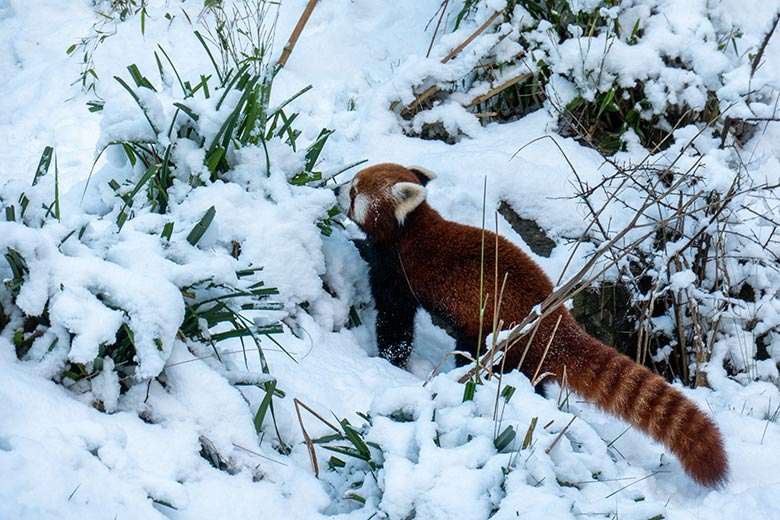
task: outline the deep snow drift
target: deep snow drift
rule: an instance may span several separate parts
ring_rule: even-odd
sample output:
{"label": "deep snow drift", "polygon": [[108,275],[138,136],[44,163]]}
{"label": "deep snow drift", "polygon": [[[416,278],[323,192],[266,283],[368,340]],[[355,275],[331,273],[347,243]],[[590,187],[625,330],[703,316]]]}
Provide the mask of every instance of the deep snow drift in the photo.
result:
{"label": "deep snow drift", "polygon": [[[96,97],[76,83],[82,64],[64,52],[98,20],[90,1],[0,0],[0,194],[4,205],[15,205],[23,192],[28,198],[28,226],[0,221],[0,248],[22,253],[31,269],[16,302],[27,315],[49,312],[51,326],[18,361],[12,336],[0,335],[0,518],[393,518],[618,518],[622,519],[780,517],[780,428],[778,420],[777,354],[737,383],[715,361],[708,373],[713,389],[682,390],[715,420],[724,434],[731,467],[729,484],[715,491],[695,486],[663,448],[585,403],[536,395],[526,378],[514,372],[501,382],[515,389],[511,398],[497,396],[496,380],[480,386],[473,401],[465,401],[452,364],[425,386],[425,379],[454,342],[424,315],[418,316],[415,352],[407,372],[376,358],[365,266],[349,240],[355,227],[325,236],[315,224],[336,202],[331,191],[287,183],[306,158],[277,139],[271,142],[269,176],[260,148],[247,147],[234,155],[229,178],[193,188],[185,182],[174,186],[168,215],[142,208],[116,232],[121,203],[107,181],[137,176],[121,153],[105,152],[93,170],[93,161],[107,142],[149,132],[138,105],[112,76],[128,77],[126,66],[133,64],[154,79],[156,45],[167,50],[184,78],[210,72],[211,64],[194,36],[202,1],[152,1],[141,33],[140,15],[127,17],[95,52],[96,91],[106,103],[103,112],[89,113],[85,104]],[[558,244],[549,258],[534,257],[555,280],[572,254],[569,239],[583,233],[587,216],[576,199],[570,166],[593,183],[612,172],[597,152],[555,134],[554,110],[543,109],[513,123],[484,125],[454,105],[442,105],[432,113],[465,136],[453,145],[407,137],[389,104],[410,98],[412,86],[427,77],[450,73],[424,60],[439,0],[319,2],[289,62],[274,80],[272,104],[279,103],[310,84],[314,89],[293,101],[301,142],[313,143],[322,128],[334,129],[317,167],[327,175],[361,160],[423,165],[440,175],[429,187],[429,203],[449,219],[480,226],[485,178],[487,209],[504,199],[540,224]],[[640,57],[618,48],[610,70],[659,77],[658,103],[676,94],[691,102],[718,82],[724,100],[755,87],[780,89],[780,35],[769,41],[762,66],[749,86],[732,62],[695,43],[707,39],[701,13],[739,28],[744,47],[758,46],[774,15],[772,2],[725,0],[717,3],[668,1],[661,6],[675,25],[674,37],[649,41]],[[285,396],[274,399],[275,426],[268,416],[259,435],[252,420],[265,395],[255,384],[266,381],[260,357],[236,339],[219,342],[219,360],[211,347],[182,340],[177,331],[185,311],[180,290],[205,279],[241,288],[250,285],[235,272],[259,265],[258,280],[278,290],[273,308],[250,315],[258,320],[285,320],[284,332],[261,344],[270,373]],[[120,394],[119,376],[108,359],[88,390],[52,382],[66,363],[94,360],[100,344],[111,341],[125,318],[136,334],[139,378],[164,374]],[[367,443],[368,462],[316,447],[320,478],[314,476],[293,398],[330,420],[347,418]],[[780,177],[780,124],[768,121],[745,149],[752,175],[775,183]],[[696,77],[665,76],[658,63],[643,60],[663,45],[698,65]],[[30,187],[43,148],[56,148],[60,220],[48,222],[45,208],[54,198],[53,169]],[[274,44],[278,54],[305,6],[304,0],[286,0],[281,7]],[[717,148],[717,139],[702,139],[700,149],[713,178],[730,174],[730,158]],[[176,82],[170,78],[160,97],[147,99],[150,112],[169,123]],[[219,112],[210,100],[194,102],[204,136],[214,135]],[[196,246],[187,242],[187,234],[212,205],[217,217]],[[176,159],[196,176],[204,174],[202,157],[182,146]],[[304,411],[305,430],[313,439],[334,433],[321,421]],[[229,462],[230,471],[217,469],[201,454],[204,439]],[[528,252],[521,238],[502,220],[498,231]],[[735,337],[718,348],[723,357],[745,349]],[[498,450],[494,439],[511,425],[516,439]],[[768,300],[761,310],[767,321],[777,320],[777,303]],[[561,75],[577,49],[558,49]],[[457,34],[441,39],[433,56],[463,39]],[[583,246],[568,269],[575,271],[593,250]],[[357,306],[363,324],[349,329],[350,305]],[[643,153],[634,142],[622,158],[628,162]],[[168,242],[159,238],[168,222],[176,222]],[[333,454],[345,460],[344,468],[327,466]],[[465,34],[487,18],[479,11]],[[229,254],[234,241],[242,245],[237,259]],[[680,142],[691,138],[690,129],[681,129]],[[626,218],[614,208],[614,222]],[[529,446],[519,449],[530,429]]]}

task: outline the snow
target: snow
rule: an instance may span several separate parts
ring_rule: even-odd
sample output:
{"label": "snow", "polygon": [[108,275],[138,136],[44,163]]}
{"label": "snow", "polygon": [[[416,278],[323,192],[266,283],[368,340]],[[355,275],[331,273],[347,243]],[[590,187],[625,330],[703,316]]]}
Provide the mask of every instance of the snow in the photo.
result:
{"label": "snow", "polygon": [[[455,343],[422,312],[416,318],[417,334],[408,372],[377,358],[366,267],[349,238],[357,234],[353,224],[325,236],[316,225],[337,202],[331,190],[288,183],[305,163],[305,147],[325,128],[334,129],[315,168],[329,174],[362,160],[423,165],[439,176],[427,186],[429,203],[446,218],[480,226],[483,209],[507,201],[522,217],[534,219],[558,244],[549,258],[538,258],[502,219],[498,231],[534,257],[554,280],[579,270],[595,247],[583,244],[568,262],[589,215],[575,197],[579,182],[594,186],[615,171],[598,153],[556,133],[555,110],[579,95],[593,98],[605,86],[645,81],[645,93],[655,107],[671,103],[701,108],[713,90],[734,116],[775,118],[780,76],[780,36],[775,35],[766,49],[765,62],[751,77],[747,56],[761,42],[776,9],[767,2],[648,0],[621,11],[620,26],[630,29],[638,17],[647,36],[636,46],[598,36],[559,42],[520,16],[502,34],[525,28],[551,66],[551,105],[512,123],[481,125],[454,97],[404,123],[388,108],[394,101],[409,102],[419,86],[459,81],[490,47],[501,56],[515,55],[519,47],[509,36],[496,46],[497,34],[480,39],[445,67],[439,61],[506,1],[488,0],[457,32],[441,32],[426,60],[439,0],[319,2],[290,59],[273,82],[272,107],[311,84],[313,89],[292,102],[301,145],[295,152],[280,138],[268,141],[269,165],[262,147],[252,146],[229,153],[230,172],[211,183],[200,145],[180,138],[172,156],[178,168],[166,215],[151,211],[143,189],[133,198],[133,214],[118,231],[116,221],[122,205],[108,181],[131,187],[143,175],[111,141],[157,138],[138,105],[112,77],[129,78],[126,66],[136,63],[158,91],[138,90],[157,130],[184,124],[172,105],[184,97],[170,71],[160,79],[153,53],[163,47],[184,79],[214,72],[195,37],[203,2],[150,0],[143,34],[139,13],[106,26],[111,33],[93,55],[99,79],[93,93],[80,86],[81,55],[64,52],[100,22],[92,1],[0,0],[0,203],[16,208],[16,222],[0,221],[0,251],[18,251],[29,268],[13,304],[5,287],[0,300],[7,325],[0,341],[0,519],[90,518],[370,518],[630,518],[778,517],[780,446],[778,370],[780,339],[771,332],[780,320],[777,271],[742,268],[738,258],[728,259],[735,280],[769,289],[739,311],[723,312],[724,334],[716,339],[707,373],[712,388],[680,389],[715,420],[724,435],[732,472],[722,489],[698,488],[664,449],[612,417],[551,387],[540,397],[523,375],[512,373],[479,386],[473,401],[463,401],[462,371],[448,360],[437,376],[425,381]],[[187,291],[203,282],[245,290],[259,281],[278,290],[267,309],[246,310],[247,319],[262,324],[283,320],[283,333],[260,339],[263,359],[252,341],[232,338],[212,346],[181,337]],[[709,187],[727,191],[738,167],[771,184],[780,180],[780,123],[769,121],[744,146],[740,165],[715,137],[688,126],[675,130],[676,145],[653,160],[668,165],[685,143],[696,141],[679,155],[681,171],[702,162]],[[370,463],[316,446],[320,476],[314,474],[294,398],[334,424],[346,418],[368,444]],[[187,100],[208,143],[237,99],[228,97],[223,107],[196,95]],[[122,333],[124,324],[133,332],[137,368],[130,374],[102,350]],[[279,11],[274,47],[277,56],[307,1],[286,0]],[[25,315],[49,320],[19,360],[12,330],[24,327]],[[440,122],[460,139],[453,145],[405,136],[429,122]],[[658,261],[673,290],[700,297],[691,269],[670,272]],[[275,398],[258,435],[253,421],[272,380],[285,396]],[[739,231],[767,244],[774,230],[764,222],[735,222]],[[57,159],[35,187],[30,185],[44,146],[54,146]],[[300,419],[312,439],[333,433],[323,421],[304,411]],[[211,206],[217,210],[212,224],[195,246],[186,237]],[[100,370],[88,381],[75,382],[62,371],[76,362]],[[618,160],[635,163],[648,153],[629,135]],[[755,336],[768,332],[770,360],[754,361]],[[619,230],[633,214],[610,206],[604,221]],[[737,52],[714,39],[728,27],[741,31]],[[760,246],[735,240],[728,245],[741,255],[764,255]],[[744,195],[738,204],[775,211],[775,202]],[[209,444],[227,462],[218,470],[200,452]],[[511,425],[517,437],[500,450],[493,440]],[[60,207],[58,220],[46,209],[55,198],[55,166]],[[106,100],[102,112],[89,112],[85,105],[97,95]],[[590,12],[598,1],[571,1],[572,9]],[[508,384],[517,389],[509,401],[497,394]],[[344,468],[328,469],[331,455],[345,460]],[[663,60],[679,58],[688,68],[669,68]],[[0,276],[10,281],[12,270],[0,261]],[[226,331],[200,324],[206,337]],[[169,241],[160,236],[168,223],[175,223]],[[348,181],[355,168],[338,175],[336,182]],[[236,273],[262,267],[246,279]],[[355,312],[363,325],[347,326]],[[529,428],[531,445],[519,449]],[[722,366],[727,360],[737,373],[729,375]],[[30,200],[22,217],[21,194]],[[599,83],[591,72],[604,67]]]}

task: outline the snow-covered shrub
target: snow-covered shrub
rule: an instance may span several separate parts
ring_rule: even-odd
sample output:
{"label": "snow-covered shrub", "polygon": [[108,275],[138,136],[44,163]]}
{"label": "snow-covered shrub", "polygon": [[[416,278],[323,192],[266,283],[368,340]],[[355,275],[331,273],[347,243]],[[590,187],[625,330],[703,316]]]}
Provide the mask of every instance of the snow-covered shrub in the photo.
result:
{"label": "snow-covered shrub", "polygon": [[724,3],[691,4],[682,0],[655,0],[632,2],[562,0],[541,2],[535,0],[469,1],[448,4],[455,31],[441,37],[426,63],[427,75],[416,61],[409,63],[409,91],[399,90],[400,102],[396,107],[409,134],[453,140],[469,134],[475,115],[481,123],[514,120],[545,105],[557,119],[562,133],[573,135],[610,154],[625,147],[623,136],[630,131],[647,148],[670,146],[672,130],[685,124],[715,122],[718,130],[726,117],[750,117],[749,103],[765,103],[770,93],[761,81],[752,81],[762,42],[742,41],[742,31]]}
{"label": "snow-covered shrub", "polygon": [[[297,114],[285,114],[285,106],[308,87],[272,108],[270,98],[275,70],[258,49],[233,56],[237,61],[217,64],[213,57],[219,45],[196,31],[192,36],[193,48],[203,52],[202,64],[215,67],[212,74],[205,68],[193,82],[183,77],[162,45],[154,55],[159,77],[150,80],[134,63],[127,67],[128,75],[114,77],[121,89],[97,88],[106,98],[91,103],[91,110],[102,112],[102,128],[95,167],[81,193],[80,211],[61,216],[57,180],[48,174],[53,150],[46,149],[31,186],[15,181],[0,185],[0,199],[5,217],[0,249],[7,260],[0,273],[6,282],[0,290],[0,335],[16,348],[17,357],[38,367],[45,375],[83,393],[98,408],[115,411],[120,394],[137,383],[160,377],[174,348],[186,348],[225,375],[231,383],[258,386],[267,394],[257,409],[255,424],[259,431],[273,395],[278,393],[260,345],[267,340],[284,350],[270,335],[282,331],[280,322],[323,290],[321,237],[329,232],[335,202],[332,192],[317,187],[323,176],[315,167],[330,131],[324,129],[308,143],[294,124]],[[264,285],[262,267],[272,257],[276,246],[301,262],[284,268],[303,272],[271,275],[282,282],[284,291]],[[222,359],[217,343],[231,339],[239,340],[245,366]],[[248,351],[259,357],[261,374],[249,374]]]}
{"label": "snow-covered shrub", "polygon": [[[719,148],[720,139],[689,126],[676,132],[676,141],[666,153],[650,156],[639,164],[624,163],[629,154],[617,154],[616,173],[597,186],[583,186],[580,194],[593,222],[587,239],[601,247],[627,228],[627,234],[604,250],[604,261],[618,266],[609,278],[629,291],[629,308],[605,312],[611,318],[626,311],[634,326],[631,353],[640,362],[651,364],[668,377],[696,386],[708,384],[708,374],[718,377],[725,371],[742,379],[768,378],[778,380],[778,332],[780,325],[775,303],[780,285],[780,267],[777,261],[780,245],[775,233],[780,211],[775,199],[780,180],[767,172],[764,158],[750,166],[738,165],[735,150]],[[725,159],[734,161],[735,169],[720,167]]]}

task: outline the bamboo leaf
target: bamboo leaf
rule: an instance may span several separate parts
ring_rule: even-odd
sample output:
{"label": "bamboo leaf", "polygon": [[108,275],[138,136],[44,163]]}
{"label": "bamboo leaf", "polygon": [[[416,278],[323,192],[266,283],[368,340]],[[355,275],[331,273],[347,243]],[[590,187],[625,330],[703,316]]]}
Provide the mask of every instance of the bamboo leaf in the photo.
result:
{"label": "bamboo leaf", "polygon": [[512,426],[508,426],[494,441],[494,445],[498,451],[502,451],[513,442],[516,437],[516,432]]}
{"label": "bamboo leaf", "polygon": [[188,235],[186,240],[193,246],[197,244],[212,222],[216,212],[215,207],[211,206],[206,212],[200,221],[199,221]]}
{"label": "bamboo leaf", "polygon": [[131,95],[141,109],[144,115],[151,127],[155,134],[160,134],[148,114],[145,108],[137,94],[133,90],[122,78],[118,76],[114,76],[114,79],[122,85],[125,90]]}
{"label": "bamboo leaf", "polygon": [[167,222],[163,227],[163,229],[161,233],[161,237],[169,241],[170,241],[172,234],[174,226],[174,222]]}
{"label": "bamboo leaf", "polygon": [[53,155],[54,148],[50,146],[46,146],[42,154],[35,172],[34,178],[32,184],[34,187],[37,184],[41,177],[47,173],[49,169]]}

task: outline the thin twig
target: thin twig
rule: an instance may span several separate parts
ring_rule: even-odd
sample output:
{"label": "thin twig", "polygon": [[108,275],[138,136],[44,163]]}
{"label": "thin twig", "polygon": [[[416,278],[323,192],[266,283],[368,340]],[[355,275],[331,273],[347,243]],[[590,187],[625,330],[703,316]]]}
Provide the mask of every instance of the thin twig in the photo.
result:
{"label": "thin twig", "polygon": [[441,7],[441,14],[439,18],[432,37],[426,54],[426,58],[430,57],[430,54],[433,46],[441,24],[446,13],[446,10],[448,6],[449,0],[444,0],[444,1]]}
{"label": "thin twig", "polygon": [[294,398],[294,402],[298,419],[307,448],[309,453],[310,459],[315,477],[318,478],[319,469],[313,443],[311,438],[305,428],[300,411],[300,406],[305,406],[296,398]]}
{"label": "thin twig", "polygon": [[777,26],[780,21],[780,11],[777,12],[774,20],[770,29],[765,36],[753,60],[751,67],[751,79],[759,67],[762,58],[770,40]]}

